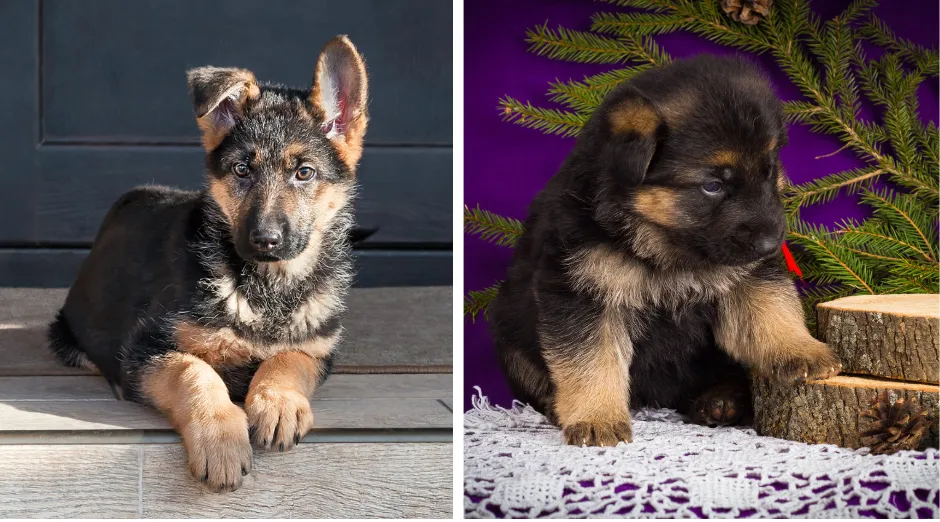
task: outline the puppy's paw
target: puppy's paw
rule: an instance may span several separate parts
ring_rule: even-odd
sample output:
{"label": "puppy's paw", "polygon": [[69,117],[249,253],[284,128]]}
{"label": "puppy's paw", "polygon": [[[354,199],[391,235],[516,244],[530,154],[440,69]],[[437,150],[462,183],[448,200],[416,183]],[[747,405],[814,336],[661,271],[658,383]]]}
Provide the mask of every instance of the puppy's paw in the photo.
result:
{"label": "puppy's paw", "polygon": [[313,426],[313,416],[309,400],[300,392],[289,389],[280,389],[273,387],[262,387],[249,393],[245,403],[245,408],[251,428],[253,442],[260,447],[282,451],[290,450]]}
{"label": "puppy's paw", "polygon": [[693,402],[689,411],[689,416],[694,423],[709,426],[724,426],[738,424],[744,416],[745,412],[749,410],[750,406],[747,402],[749,398],[744,390],[730,387],[715,387],[706,391]]}
{"label": "puppy's paw", "polygon": [[779,382],[784,383],[803,383],[807,381],[825,379],[836,375],[843,369],[840,361],[826,344],[818,342],[810,348],[800,353],[780,356],[774,363],[769,376]]}
{"label": "puppy's paw", "polygon": [[214,415],[207,415],[205,419],[193,419],[180,430],[187,451],[189,468],[193,476],[213,491],[234,491],[242,485],[242,477],[251,471],[252,463],[252,450],[249,440],[247,419],[244,411],[233,404]]}
{"label": "puppy's paw", "polygon": [[621,442],[632,442],[632,426],[629,418],[623,421],[583,423],[575,423],[563,427],[563,433],[566,444],[579,446],[583,445],[592,446],[614,446]]}

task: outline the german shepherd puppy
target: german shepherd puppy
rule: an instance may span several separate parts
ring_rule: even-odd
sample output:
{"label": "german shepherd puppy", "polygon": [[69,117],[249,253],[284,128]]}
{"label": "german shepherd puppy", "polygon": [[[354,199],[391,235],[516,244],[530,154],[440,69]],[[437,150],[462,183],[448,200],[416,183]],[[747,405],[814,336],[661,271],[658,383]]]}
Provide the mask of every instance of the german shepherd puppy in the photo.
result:
{"label": "german shepherd puppy", "polygon": [[842,367],[829,348],[808,333],[796,290],[782,263],[781,245],[787,228],[780,193],[786,184],[778,153],[787,140],[780,102],[760,73],[742,60],[701,56],[645,72],[618,87],[604,100],[583,130],[572,153],[530,206],[525,229],[491,312],[496,351],[513,392],[562,427],[566,443],[606,446],[633,439],[629,409],[646,405],[674,408],[702,424],[738,423],[750,408],[747,369],[788,382],[834,376]]}
{"label": "german shepherd puppy", "polygon": [[[207,190],[192,192],[155,186],[137,188],[122,196],[109,211],[65,303],[48,330],[53,352],[64,364],[98,369],[123,398],[151,404],[163,412],[182,436],[191,473],[214,490],[235,490],[252,467],[252,443],[265,448],[290,449],[313,427],[309,397],[331,372],[333,352],[342,336],[340,318],[352,273],[349,233],[353,220],[350,204],[355,188],[354,173],[361,154],[367,119],[367,78],[363,59],[344,35],[327,43],[316,64],[312,89],[296,89],[258,83],[250,71],[232,68],[202,67],[188,71],[188,83],[206,155]],[[232,401],[245,400],[244,411]]]}

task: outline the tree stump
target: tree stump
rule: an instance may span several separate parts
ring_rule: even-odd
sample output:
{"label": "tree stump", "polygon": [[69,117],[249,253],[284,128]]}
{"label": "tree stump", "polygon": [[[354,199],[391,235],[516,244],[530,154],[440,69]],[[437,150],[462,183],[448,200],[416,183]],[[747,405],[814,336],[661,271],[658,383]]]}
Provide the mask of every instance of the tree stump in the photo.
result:
{"label": "tree stump", "polygon": [[860,374],[916,382],[937,384],[940,379],[940,296],[932,294],[917,295],[865,295],[848,297],[821,304],[817,308],[819,337],[834,350],[843,363],[842,374]]}
{"label": "tree stump", "polygon": [[930,428],[919,449],[940,446],[940,437],[938,425],[940,402],[940,295],[884,295],[848,297],[819,305],[817,309],[819,334],[839,356],[843,364],[842,374],[829,379],[801,384],[777,384],[755,375],[752,382],[755,415],[754,426],[763,435],[810,443],[828,443],[850,448],[859,448],[867,445],[861,434],[873,425],[863,414],[883,391],[892,402],[902,399],[915,402],[927,410]]}
{"label": "tree stump", "polygon": [[908,383],[875,378],[839,375],[822,381],[814,381],[801,385],[788,385],[772,384],[756,376],[753,382],[753,392],[755,415],[755,428],[763,435],[809,443],[827,443],[849,448],[858,448],[866,446],[860,434],[870,426],[870,421],[862,417],[862,413],[867,410],[880,392],[886,391],[892,400],[903,398],[907,401],[914,400],[928,409],[928,418],[931,424],[930,433],[926,436],[919,449],[938,446],[938,405],[940,401],[940,386],[917,383]]}

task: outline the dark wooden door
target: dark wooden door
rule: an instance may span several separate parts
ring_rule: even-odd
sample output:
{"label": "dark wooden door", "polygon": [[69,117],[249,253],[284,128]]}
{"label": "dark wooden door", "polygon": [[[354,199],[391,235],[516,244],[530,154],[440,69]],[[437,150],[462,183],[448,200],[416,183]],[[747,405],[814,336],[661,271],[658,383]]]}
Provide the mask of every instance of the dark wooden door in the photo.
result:
{"label": "dark wooden door", "polygon": [[452,5],[441,0],[344,0],[340,1],[258,0],[3,0],[0,4],[0,236],[0,286],[69,286],[106,210],[121,193],[137,185],[151,183],[196,188],[203,184],[202,156],[185,82],[185,69],[202,65],[235,66],[252,70],[260,80],[298,86],[309,86],[319,49],[335,34],[347,34],[365,57],[370,75],[371,120],[360,172],[361,193],[357,202],[359,286],[434,285],[451,284],[452,214]]}

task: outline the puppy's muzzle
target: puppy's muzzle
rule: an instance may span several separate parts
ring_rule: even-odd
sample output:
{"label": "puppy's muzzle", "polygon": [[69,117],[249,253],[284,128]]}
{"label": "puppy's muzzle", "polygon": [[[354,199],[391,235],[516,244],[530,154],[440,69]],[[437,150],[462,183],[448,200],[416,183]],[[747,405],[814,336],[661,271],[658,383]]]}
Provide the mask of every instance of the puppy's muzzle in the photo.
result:
{"label": "puppy's muzzle", "polygon": [[781,242],[776,238],[770,236],[757,239],[752,245],[752,249],[754,250],[755,254],[762,258],[767,257],[774,253],[781,248]]}
{"label": "puppy's muzzle", "polygon": [[268,254],[273,252],[283,243],[283,236],[280,231],[272,228],[262,228],[253,230],[249,233],[249,242],[251,246],[256,252]]}

